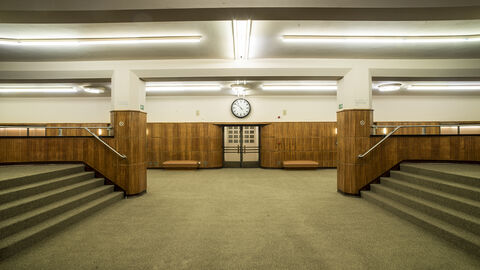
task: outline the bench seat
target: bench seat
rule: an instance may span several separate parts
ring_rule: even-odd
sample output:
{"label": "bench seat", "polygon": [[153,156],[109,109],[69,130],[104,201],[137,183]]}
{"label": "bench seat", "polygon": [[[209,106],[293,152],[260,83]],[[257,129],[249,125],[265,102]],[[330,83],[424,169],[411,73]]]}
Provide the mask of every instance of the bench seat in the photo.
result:
{"label": "bench seat", "polygon": [[200,163],[199,161],[193,160],[170,160],[162,163],[163,164],[163,168],[168,169],[196,169],[199,167]]}
{"label": "bench seat", "polygon": [[309,160],[285,160],[287,161],[283,161],[283,168],[286,169],[315,169],[319,167],[319,163],[315,161]]}

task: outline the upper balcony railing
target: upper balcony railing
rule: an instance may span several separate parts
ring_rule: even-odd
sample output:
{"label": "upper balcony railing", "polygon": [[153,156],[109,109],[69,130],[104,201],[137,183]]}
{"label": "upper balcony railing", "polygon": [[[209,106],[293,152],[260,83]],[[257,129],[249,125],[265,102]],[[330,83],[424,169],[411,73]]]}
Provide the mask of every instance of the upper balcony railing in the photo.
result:
{"label": "upper balcony railing", "polygon": [[[110,150],[123,159],[127,159],[126,155],[120,153],[108,144],[92,131],[92,129],[97,129],[98,133],[102,134],[101,130],[107,130],[106,133],[109,136],[113,136],[113,129],[111,126],[101,127],[59,127],[37,126],[16,126],[4,125],[0,127],[0,128],[5,130],[8,137],[8,129],[21,129],[27,132],[24,136],[28,137],[39,136],[38,134],[37,133],[39,129],[43,131],[43,135],[39,135],[42,136],[47,136],[46,131],[48,129],[58,130],[58,136],[63,136],[63,130],[70,130],[75,129],[80,130],[84,130],[95,138],[104,145]],[[30,134],[33,129],[36,134],[32,136]],[[22,136],[24,135],[19,135]]]}
{"label": "upper balcony railing", "polygon": [[[381,128],[385,135],[386,134],[384,138],[383,138],[363,154],[359,154],[357,158],[362,158],[369,154],[372,151],[383,143],[391,136],[399,130],[403,128],[421,128],[422,132],[421,135],[432,135],[426,133],[427,128],[439,128],[439,132],[436,134],[443,135],[465,135],[480,134],[480,124],[442,124],[440,125],[400,125],[396,126],[392,125],[372,125],[372,135],[377,135],[377,130]],[[464,127],[473,128],[475,132],[462,133],[462,128],[466,128]],[[457,131],[454,133],[450,132],[442,133],[442,128],[447,128],[451,129],[453,128]],[[394,129],[387,134],[386,131],[390,128]]]}

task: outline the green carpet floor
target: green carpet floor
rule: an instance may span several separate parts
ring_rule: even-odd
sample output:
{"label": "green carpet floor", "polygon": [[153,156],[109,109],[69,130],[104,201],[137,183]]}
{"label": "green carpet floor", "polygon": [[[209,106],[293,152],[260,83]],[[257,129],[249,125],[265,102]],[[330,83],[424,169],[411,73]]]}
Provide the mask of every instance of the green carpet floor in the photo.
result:
{"label": "green carpet floor", "polygon": [[434,235],[375,206],[360,198],[344,196],[336,192],[336,170],[293,171],[258,169],[211,169],[213,170],[180,171],[148,170],[148,193],[142,196],[121,201],[0,263],[0,269],[383,269],[480,269],[480,260]]}

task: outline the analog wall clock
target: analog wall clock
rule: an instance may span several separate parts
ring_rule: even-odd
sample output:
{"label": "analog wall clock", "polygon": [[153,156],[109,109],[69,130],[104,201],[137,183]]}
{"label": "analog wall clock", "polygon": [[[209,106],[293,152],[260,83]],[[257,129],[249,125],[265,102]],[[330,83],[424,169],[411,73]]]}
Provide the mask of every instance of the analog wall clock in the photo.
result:
{"label": "analog wall clock", "polygon": [[245,99],[243,98],[239,98],[235,100],[234,100],[231,106],[231,110],[233,115],[238,118],[244,118],[249,115],[249,114],[251,110],[251,106],[249,102]]}

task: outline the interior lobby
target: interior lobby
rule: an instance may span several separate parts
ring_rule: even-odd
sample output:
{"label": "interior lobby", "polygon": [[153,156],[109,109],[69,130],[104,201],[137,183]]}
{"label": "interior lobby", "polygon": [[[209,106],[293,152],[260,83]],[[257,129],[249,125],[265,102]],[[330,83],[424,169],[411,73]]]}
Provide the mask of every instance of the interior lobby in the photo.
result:
{"label": "interior lobby", "polygon": [[480,269],[480,4],[474,0],[362,1],[304,0],[291,1],[145,0],[50,0],[1,0],[0,13],[0,269]]}

